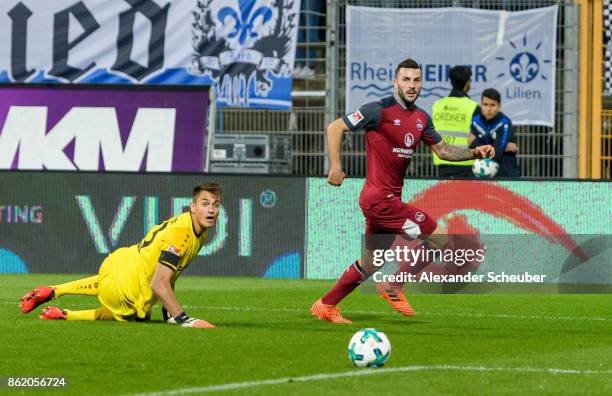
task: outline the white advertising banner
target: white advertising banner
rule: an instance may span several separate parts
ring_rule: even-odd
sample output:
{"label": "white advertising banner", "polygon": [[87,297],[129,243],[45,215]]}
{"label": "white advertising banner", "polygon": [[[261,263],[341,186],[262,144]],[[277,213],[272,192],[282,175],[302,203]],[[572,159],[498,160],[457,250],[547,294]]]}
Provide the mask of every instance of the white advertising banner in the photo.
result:
{"label": "white advertising banner", "polygon": [[434,101],[449,94],[451,89],[447,71],[454,65],[466,65],[472,68],[472,83],[469,96],[479,102],[482,91],[487,88],[496,88],[502,95],[502,110],[517,125],[554,126],[557,6],[515,12],[478,10],[467,8],[399,9],[347,6],[346,112],[353,111],[361,105],[392,93],[392,84],[397,64],[408,57],[421,64],[423,75],[423,88],[417,104],[429,112]]}

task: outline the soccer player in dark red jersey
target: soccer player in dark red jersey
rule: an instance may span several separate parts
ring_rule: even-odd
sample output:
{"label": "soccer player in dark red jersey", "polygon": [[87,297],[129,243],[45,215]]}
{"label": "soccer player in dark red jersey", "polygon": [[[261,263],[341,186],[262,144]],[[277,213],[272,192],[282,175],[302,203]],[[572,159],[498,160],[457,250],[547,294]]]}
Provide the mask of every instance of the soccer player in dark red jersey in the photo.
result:
{"label": "soccer player in dark red jersey", "polygon": [[[442,159],[450,161],[461,161],[495,156],[494,148],[490,145],[484,145],[471,149],[458,147],[445,143],[434,129],[431,117],[415,104],[422,88],[422,73],[419,65],[413,59],[406,59],[397,66],[394,83],[394,94],[364,105],[356,111],[335,120],[327,127],[328,150],[331,167],[328,176],[328,183],[334,186],[340,186],[345,176],[341,166],[340,150],[343,134],[349,131],[366,130],[366,180],[359,199],[360,206],[366,219],[366,245],[364,255],[349,266],[332,289],[313,304],[310,310],[317,318],[336,323],[352,323],[342,316],[337,304],[379,269],[373,262],[373,247],[368,245],[368,236],[379,234],[399,234],[409,240],[421,239],[434,248],[443,249],[449,245],[448,231],[423,211],[400,200],[406,170],[419,142],[423,141]],[[401,288],[386,285],[386,290],[378,290],[397,312],[411,317],[414,313]]]}

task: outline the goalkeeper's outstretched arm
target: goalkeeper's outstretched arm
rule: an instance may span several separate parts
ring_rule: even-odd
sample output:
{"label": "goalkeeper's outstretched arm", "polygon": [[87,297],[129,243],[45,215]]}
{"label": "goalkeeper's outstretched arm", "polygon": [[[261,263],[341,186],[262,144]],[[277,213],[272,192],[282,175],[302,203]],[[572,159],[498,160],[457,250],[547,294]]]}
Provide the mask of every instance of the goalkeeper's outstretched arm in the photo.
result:
{"label": "goalkeeper's outstretched arm", "polygon": [[[151,289],[160,301],[164,310],[164,319],[167,323],[174,324],[179,324],[185,327],[215,327],[206,321],[194,318],[190,318],[183,309],[175,296],[172,283],[172,279],[174,272],[172,269],[158,262],[151,284]],[[169,314],[166,318],[166,312]]]}
{"label": "goalkeeper's outstretched arm", "polygon": [[184,311],[175,296],[171,282],[172,277],[174,274],[173,270],[162,264],[158,263],[151,284],[151,289],[160,301],[163,306],[172,317],[176,317]]}

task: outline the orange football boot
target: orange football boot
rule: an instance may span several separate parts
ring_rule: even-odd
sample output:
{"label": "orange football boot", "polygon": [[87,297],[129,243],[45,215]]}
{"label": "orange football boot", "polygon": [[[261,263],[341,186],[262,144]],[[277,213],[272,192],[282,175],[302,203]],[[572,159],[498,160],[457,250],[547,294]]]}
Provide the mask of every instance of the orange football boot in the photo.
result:
{"label": "orange football boot", "polygon": [[47,286],[39,286],[31,291],[25,294],[21,299],[19,306],[23,313],[27,313],[31,311],[38,306],[54,298],[54,293],[55,289],[51,287]]}
{"label": "orange football boot", "polygon": [[55,306],[46,306],[42,311],[41,315],[39,315],[40,320],[41,319],[48,320],[65,320],[67,319],[67,315],[65,311]]}
{"label": "orange football boot", "polygon": [[385,282],[379,282],[376,287],[377,291],[381,296],[382,298],[386,299],[389,303],[396,311],[404,316],[409,317],[414,316],[415,312],[404,295],[403,290],[399,287],[392,286]]}
{"label": "orange football boot", "polygon": [[341,324],[349,324],[353,322],[345,318],[341,315],[340,310],[337,306],[322,303],[321,299],[319,299],[311,306],[310,310],[318,319],[325,320],[329,322]]}

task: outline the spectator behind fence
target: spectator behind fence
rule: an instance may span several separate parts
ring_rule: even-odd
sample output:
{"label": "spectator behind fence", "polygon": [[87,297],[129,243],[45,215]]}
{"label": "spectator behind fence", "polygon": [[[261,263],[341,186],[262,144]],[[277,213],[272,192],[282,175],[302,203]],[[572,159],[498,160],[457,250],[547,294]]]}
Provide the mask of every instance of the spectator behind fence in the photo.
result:
{"label": "spectator behind fence", "polygon": [[302,0],[299,22],[298,37],[298,46],[296,52],[296,61],[293,76],[297,79],[314,79],[315,75],[315,60],[318,56],[313,44],[321,42],[320,30],[321,31],[323,22],[321,16],[324,12],[325,2],[318,0]]}
{"label": "spectator behind fence", "polygon": [[[467,93],[470,89],[472,72],[468,66],[456,65],[449,70],[449,76],[452,86],[450,96],[436,100],[432,107],[432,117],[435,128],[446,143],[467,149],[473,115],[478,113],[478,103],[468,97]],[[444,177],[473,178],[472,168],[473,160],[458,162],[451,162],[440,159],[434,152],[432,161],[438,169],[438,176]]]}
{"label": "spectator behind fence", "polygon": [[499,163],[499,170],[496,177],[521,177],[520,167],[516,155],[518,148],[514,133],[514,129],[510,119],[506,115],[500,111],[501,107],[501,96],[499,92],[491,87],[483,91],[480,107],[481,112],[473,117],[471,131],[469,138],[470,147],[473,148],[485,144],[493,145],[495,149],[495,155],[494,160]]}

